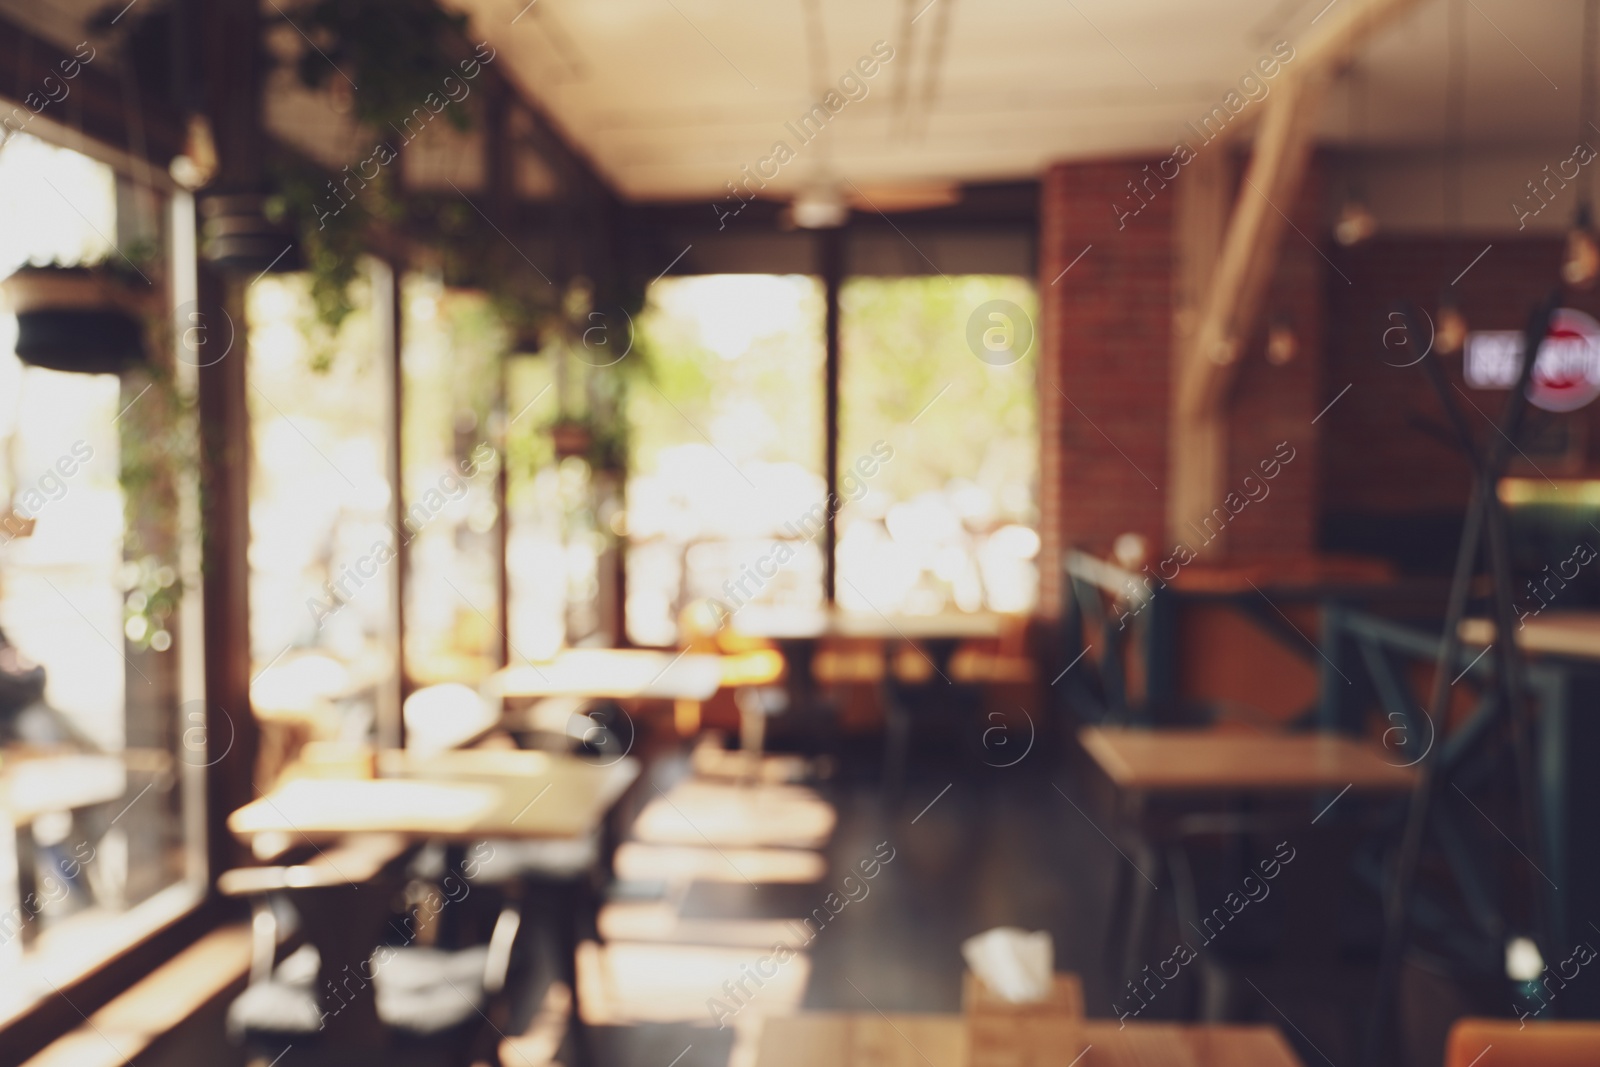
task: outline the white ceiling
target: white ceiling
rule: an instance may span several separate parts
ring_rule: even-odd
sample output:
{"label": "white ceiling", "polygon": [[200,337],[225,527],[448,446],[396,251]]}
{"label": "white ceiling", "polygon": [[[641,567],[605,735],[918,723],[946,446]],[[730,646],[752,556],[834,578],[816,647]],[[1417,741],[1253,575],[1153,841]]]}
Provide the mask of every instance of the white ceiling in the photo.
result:
{"label": "white ceiling", "polygon": [[[882,205],[908,186],[1038,177],[1052,161],[1165,153],[1276,41],[1305,42],[1329,0],[586,0],[444,0],[472,16],[472,36],[492,42],[502,64],[624,196],[637,200],[713,200],[783,139],[798,153],[770,184],[766,195],[784,196],[820,178],[848,181]],[[1507,175],[1541,159],[1554,165],[1570,156],[1578,125],[1581,0],[1426,0],[1370,44],[1359,60],[1366,118],[1341,88],[1323,113],[1323,140],[1405,158],[1443,143],[1447,4],[1456,4],[1466,29],[1466,139],[1475,152],[1516,158]],[[372,141],[281,72],[268,95],[271,126],[329,163],[352,162],[370,152]],[[787,127],[881,39],[896,54],[816,140],[802,147]],[[0,0],[0,12],[67,46],[83,38],[83,19],[108,0]],[[475,189],[481,174],[476,151],[453,142],[440,144],[429,173]],[[1520,188],[1500,190],[1498,178],[1482,196],[1497,216]],[[298,47],[280,26],[272,50]],[[549,183],[529,169],[528,195]],[[809,41],[820,24],[822,47],[814,56]]]}
{"label": "white ceiling", "polygon": [[[1166,151],[1276,40],[1304,41],[1328,0],[932,0],[587,0],[450,0],[473,17],[473,36],[490,40],[511,72],[625,196],[645,200],[713,198],[781,139],[800,150],[768,192],[789,192],[820,177],[852,181],[865,190],[902,183],[1036,178],[1051,161]],[[1409,149],[1443,140],[1446,3],[1460,3],[1467,33],[1467,135],[1475,145],[1570,148],[1577,127],[1580,0],[1429,0],[1375,40],[1364,55],[1367,120],[1357,123],[1347,100],[1336,94],[1323,118],[1325,137]],[[785,126],[817,100],[819,78],[832,83],[881,39],[896,50],[861,102],[848,104],[822,136],[803,148]],[[817,20],[821,23],[822,56],[812,57],[808,42]]]}

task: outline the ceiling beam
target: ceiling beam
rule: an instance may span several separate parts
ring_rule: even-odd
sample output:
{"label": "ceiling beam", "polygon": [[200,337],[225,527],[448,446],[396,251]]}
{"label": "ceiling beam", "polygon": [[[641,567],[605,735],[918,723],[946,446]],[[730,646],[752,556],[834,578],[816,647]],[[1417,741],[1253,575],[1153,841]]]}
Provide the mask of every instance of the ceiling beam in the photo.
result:
{"label": "ceiling beam", "polygon": [[[7,42],[0,54],[0,143],[20,129],[87,153],[108,162],[121,162],[130,169],[155,168],[158,181],[163,180],[168,162],[183,149],[184,121],[164,100],[145,98],[136,106],[125,76],[120,76],[109,44],[102,40],[70,52],[0,14],[0,40]],[[128,129],[135,116],[142,122],[143,140],[132,139]],[[32,127],[36,115],[40,126]]]}
{"label": "ceiling beam", "polygon": [[1303,178],[1328,80],[1326,76],[1301,72],[1301,77],[1284,79],[1275,93],[1275,105],[1266,114],[1232,210],[1180,376],[1179,403],[1182,410],[1193,411],[1222,407],[1239,365],[1242,347],[1247,343],[1276,264],[1278,246]]}
{"label": "ceiling beam", "polygon": [[[1223,494],[1228,442],[1226,407],[1245,347],[1251,340],[1276,266],[1279,246],[1308,164],[1325,96],[1333,78],[1373,36],[1422,0],[1341,0],[1325,13],[1325,20],[1308,35],[1261,110],[1253,150],[1198,307],[1198,316],[1176,324],[1176,382],[1170,426],[1172,455],[1181,461],[1170,484],[1168,506],[1169,529],[1176,531],[1220,501]],[[1174,310],[1193,316],[1193,307]]]}

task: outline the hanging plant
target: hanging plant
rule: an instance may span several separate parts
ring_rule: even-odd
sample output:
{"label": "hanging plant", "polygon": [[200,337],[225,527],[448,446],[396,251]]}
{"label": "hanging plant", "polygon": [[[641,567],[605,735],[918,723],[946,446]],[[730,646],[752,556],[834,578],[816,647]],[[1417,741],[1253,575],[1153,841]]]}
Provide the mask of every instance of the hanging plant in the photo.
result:
{"label": "hanging plant", "polygon": [[[310,278],[310,292],[318,320],[335,334],[355,308],[351,287],[362,274],[361,259],[370,247],[370,235],[377,222],[392,217],[399,211],[391,191],[391,176],[382,173],[349,199],[337,198],[329,191],[333,184],[326,174],[307,163],[286,162],[273,167],[276,193],[267,203],[267,212],[297,232],[302,266]],[[328,210],[328,203],[340,205],[337,210]]]}
{"label": "hanging plant", "polygon": [[[174,621],[184,590],[177,557],[183,483],[193,478],[203,497],[204,487],[198,482],[200,455],[196,398],[181,389],[170,361],[157,359],[133,371],[123,383],[123,397],[130,397],[118,419],[119,479],[124,505],[124,533],[122,581],[124,592],[124,635],[133,647],[163,652],[172,646]],[[170,336],[161,346],[166,352],[174,349]]]}
{"label": "hanging plant", "polygon": [[[301,54],[297,72],[307,88],[327,90],[348,99],[356,120],[375,129],[401,125],[430,94],[438,94],[445,79],[459,73],[448,47],[450,42],[464,40],[468,22],[466,16],[446,13],[434,0],[320,0],[295,13],[295,23],[316,46]],[[463,108],[447,108],[447,120],[461,132],[470,128],[470,113]]]}
{"label": "hanging plant", "polygon": [[514,337],[514,348],[538,349],[538,338],[562,321],[561,292],[510,238],[495,229],[472,204],[454,198],[435,205],[419,204],[413,219],[415,228],[427,234],[426,243],[438,251],[443,279],[447,286],[480,290],[487,294],[497,316]]}
{"label": "hanging plant", "polygon": [[582,458],[594,471],[619,472],[625,469],[629,446],[626,423],[619,419],[597,417],[592,411],[579,414],[561,414],[544,428],[550,439],[554,457],[557,462],[569,458]]}
{"label": "hanging plant", "polygon": [[157,285],[139,268],[119,256],[91,264],[29,264],[18,269],[1,284],[8,305],[19,321],[15,352],[23,362],[57,371],[118,374],[148,361],[144,318],[156,310]]}

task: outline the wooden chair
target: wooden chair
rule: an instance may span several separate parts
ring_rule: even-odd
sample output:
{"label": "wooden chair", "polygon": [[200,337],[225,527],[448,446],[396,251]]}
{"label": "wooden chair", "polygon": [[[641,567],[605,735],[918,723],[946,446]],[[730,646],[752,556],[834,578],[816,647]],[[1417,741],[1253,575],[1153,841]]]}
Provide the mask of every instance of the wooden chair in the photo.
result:
{"label": "wooden chair", "polygon": [[500,712],[473,689],[455,682],[421,687],[405,699],[403,710],[407,749],[424,752],[436,752],[465,746],[482,737],[500,722]]}
{"label": "wooden chair", "polygon": [[[543,951],[545,967],[552,980],[546,987],[546,1000],[554,989],[564,987],[565,1029],[573,1038],[570,1063],[583,1064],[594,1062],[589,1036],[583,1025],[577,991],[577,951],[582,940],[598,937],[598,916],[605,888],[612,876],[612,862],[618,836],[619,809],[627,807],[625,796],[644,787],[644,775],[616,793],[600,797],[602,806],[614,813],[607,823],[581,838],[519,841],[493,840],[479,843],[466,851],[472,858],[467,880],[474,888],[493,889],[508,906],[531,917],[524,940],[532,937]],[[491,944],[503,933],[497,922]]]}
{"label": "wooden chair", "polygon": [[1445,1067],[1592,1067],[1600,1062],[1600,1021],[1523,1021],[1467,1017],[1460,1019],[1452,1026],[1446,1046]]}
{"label": "wooden chair", "polygon": [[995,640],[966,642],[950,659],[949,670],[950,680],[959,685],[979,686],[998,685],[1024,685],[1035,681],[1037,670],[1028,648],[1028,618],[1022,615],[1005,615],[1002,620],[1000,636]]}
{"label": "wooden chair", "polygon": [[1061,706],[1070,721],[1115,724],[1158,721],[1171,712],[1175,700],[1170,666],[1174,654],[1169,595],[1153,589],[1146,593],[1149,580],[1080,550],[1069,550],[1064,565],[1064,613],[1059,665],[1055,671],[1077,664],[1060,679]]}

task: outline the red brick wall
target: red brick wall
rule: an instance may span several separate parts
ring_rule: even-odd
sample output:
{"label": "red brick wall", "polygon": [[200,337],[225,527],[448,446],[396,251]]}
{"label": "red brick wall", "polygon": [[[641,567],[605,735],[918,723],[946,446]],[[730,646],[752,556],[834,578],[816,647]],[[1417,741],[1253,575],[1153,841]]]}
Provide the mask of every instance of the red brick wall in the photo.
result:
{"label": "red brick wall", "polygon": [[[1227,489],[1236,492],[1244,476],[1259,475],[1259,463],[1272,457],[1279,444],[1287,441],[1295,457],[1269,485],[1270,495],[1248,505],[1228,528],[1227,556],[1245,560],[1306,555],[1315,549],[1318,531],[1320,431],[1327,419],[1311,424],[1326,401],[1321,399],[1326,329],[1325,286],[1343,284],[1323,257],[1335,243],[1322,227],[1323,184],[1319,167],[1311,166],[1296,202],[1288,209],[1293,225],[1283,236],[1276,271],[1263,308],[1262,323],[1244,354],[1231,401]],[[1268,363],[1264,355],[1268,321],[1275,316],[1285,316],[1298,337],[1298,355],[1282,367]]]}
{"label": "red brick wall", "polygon": [[[1388,312],[1400,301],[1414,301],[1436,318],[1440,294],[1491,240],[1482,238],[1381,237],[1340,254],[1335,260],[1355,284],[1346,287],[1335,278],[1329,283],[1330,349],[1324,391],[1330,396],[1349,383],[1353,388],[1322,421],[1329,445],[1323,473],[1324,504],[1331,513],[1402,514],[1462,510],[1471,484],[1464,464],[1455,451],[1424,426],[1445,427],[1445,413],[1418,369],[1388,366],[1406,359],[1382,347]],[[1495,238],[1489,251],[1454,285],[1471,328],[1517,329],[1555,281],[1562,251],[1560,240]],[[1466,390],[1483,412],[1497,419],[1506,394],[1501,392]],[[1595,314],[1600,313],[1596,294],[1568,294],[1562,303]],[[1461,383],[1459,358],[1444,358],[1443,365],[1451,381]],[[1488,421],[1467,407],[1478,432],[1490,433]],[[1593,405],[1577,416],[1595,425],[1600,409]]]}
{"label": "red brick wall", "polygon": [[[1063,548],[1079,546],[1104,555],[1116,535],[1137,530],[1159,545],[1164,528],[1172,317],[1172,189],[1162,191],[1120,230],[1112,204],[1133,205],[1127,185],[1150,160],[1058,165],[1047,171],[1042,191],[1040,264],[1041,353],[1042,511],[1046,560],[1058,560]],[[1060,272],[1092,245],[1063,277]]]}
{"label": "red brick wall", "polygon": [[[1329,351],[1322,393],[1329,399],[1348,383],[1351,389],[1321,422],[1325,447],[1321,480],[1326,542],[1349,548],[1351,541],[1380,540],[1410,569],[1442,571],[1448,568],[1471,485],[1467,465],[1450,443],[1445,412],[1418,368],[1386,365],[1407,362],[1405,355],[1384,349],[1384,331],[1394,324],[1386,317],[1399,301],[1414,301],[1436,319],[1441,294],[1488,244],[1493,247],[1453,286],[1472,328],[1518,329],[1557,279],[1563,243],[1551,238],[1381,236],[1355,249],[1343,250],[1334,259],[1353,284],[1331,277],[1328,285]],[[1569,415],[1531,412],[1530,430],[1555,427],[1564,419],[1587,444],[1569,463],[1526,445],[1542,473],[1556,479],[1600,472],[1600,403]],[[1507,393],[1466,389],[1482,414],[1461,400],[1470,424],[1482,440],[1492,433],[1487,416],[1497,421]],[[1567,292],[1562,304],[1600,316],[1600,294]],[[1462,384],[1460,357],[1441,360],[1452,387]],[[1510,473],[1539,477],[1529,464],[1514,456]]]}
{"label": "red brick wall", "polygon": [[[1118,534],[1140,532],[1165,553],[1168,435],[1172,366],[1175,181],[1158,190],[1138,214],[1119,219],[1113,203],[1128,211],[1137,203],[1126,183],[1144,177],[1145,160],[1056,165],[1044,177],[1041,210],[1040,336],[1041,516],[1044,561],[1058,560],[1063,547],[1078,546],[1103,555]],[[1265,326],[1244,353],[1235,393],[1229,462],[1230,490],[1287,439],[1297,456],[1273,484],[1271,496],[1246,508],[1228,529],[1229,551],[1235,558],[1302,554],[1313,549],[1317,531],[1317,428],[1310,423],[1320,407],[1325,263],[1321,253],[1290,230],[1267,304],[1267,313],[1288,312],[1301,341],[1299,358],[1286,367],[1269,366],[1263,357]],[[1326,243],[1320,224],[1321,183],[1315,167],[1290,215],[1301,232]],[[1041,599],[1045,615],[1054,615],[1058,591],[1046,570]],[[1093,245],[1063,277],[1061,273],[1089,245]]]}

